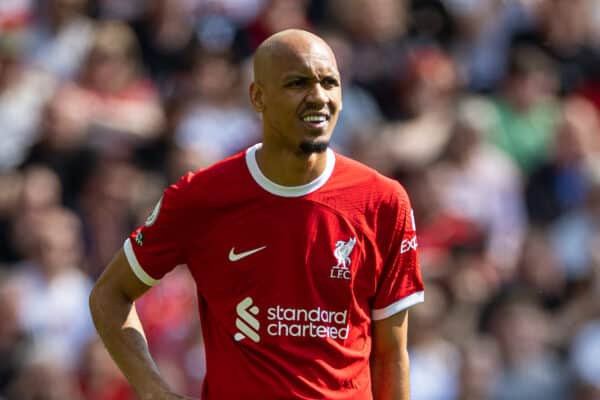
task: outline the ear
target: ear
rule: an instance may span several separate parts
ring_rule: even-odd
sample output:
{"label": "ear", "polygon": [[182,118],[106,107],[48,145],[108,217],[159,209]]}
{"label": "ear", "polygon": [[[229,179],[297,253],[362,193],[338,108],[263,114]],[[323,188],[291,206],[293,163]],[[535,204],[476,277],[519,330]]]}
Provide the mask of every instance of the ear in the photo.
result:
{"label": "ear", "polygon": [[261,114],[264,110],[264,93],[262,88],[256,82],[252,82],[249,89],[250,99],[254,109]]}

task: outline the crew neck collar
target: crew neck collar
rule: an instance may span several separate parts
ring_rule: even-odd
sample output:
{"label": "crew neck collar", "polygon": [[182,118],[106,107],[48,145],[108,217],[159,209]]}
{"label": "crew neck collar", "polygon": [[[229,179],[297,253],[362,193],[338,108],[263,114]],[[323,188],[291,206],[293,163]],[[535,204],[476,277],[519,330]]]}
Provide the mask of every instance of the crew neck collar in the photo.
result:
{"label": "crew neck collar", "polygon": [[247,149],[245,157],[246,163],[252,177],[259,186],[271,194],[283,197],[300,197],[316,191],[324,185],[332,175],[335,164],[335,154],[329,147],[326,151],[326,165],[322,174],[310,182],[297,186],[286,186],[275,183],[263,174],[258,165],[256,158],[257,151],[263,146],[261,142]]}

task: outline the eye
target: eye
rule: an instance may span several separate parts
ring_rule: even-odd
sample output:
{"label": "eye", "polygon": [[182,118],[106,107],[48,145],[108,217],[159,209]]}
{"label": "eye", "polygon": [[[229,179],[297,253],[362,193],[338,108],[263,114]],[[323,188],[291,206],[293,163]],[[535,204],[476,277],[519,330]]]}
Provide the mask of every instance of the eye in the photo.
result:
{"label": "eye", "polygon": [[328,78],[324,78],[321,83],[323,87],[327,89],[331,89],[339,86],[339,82],[336,78],[332,77],[326,77]]}
{"label": "eye", "polygon": [[305,86],[307,84],[308,80],[303,78],[298,78],[297,79],[293,79],[293,80],[288,82],[285,86],[291,88],[301,88]]}

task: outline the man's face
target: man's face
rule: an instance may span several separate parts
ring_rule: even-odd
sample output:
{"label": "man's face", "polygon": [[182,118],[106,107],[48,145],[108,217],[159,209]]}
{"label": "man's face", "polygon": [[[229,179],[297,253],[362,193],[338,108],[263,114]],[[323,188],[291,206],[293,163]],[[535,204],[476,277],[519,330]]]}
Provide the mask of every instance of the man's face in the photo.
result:
{"label": "man's face", "polygon": [[258,83],[261,95],[265,135],[264,140],[274,144],[307,154],[325,151],[337,121],[341,105],[341,96],[340,77],[334,57],[330,50],[320,43],[306,44],[274,56],[263,81]]}

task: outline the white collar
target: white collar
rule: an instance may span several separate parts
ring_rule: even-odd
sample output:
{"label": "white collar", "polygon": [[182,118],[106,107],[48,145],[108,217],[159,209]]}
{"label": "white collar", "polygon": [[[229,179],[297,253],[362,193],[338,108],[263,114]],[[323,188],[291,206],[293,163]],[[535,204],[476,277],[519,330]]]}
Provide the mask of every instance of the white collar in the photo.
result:
{"label": "white collar", "polygon": [[315,191],[322,187],[329,179],[333,172],[335,164],[335,154],[329,147],[326,151],[326,165],[322,174],[310,182],[299,186],[283,186],[272,181],[265,176],[260,169],[256,160],[256,151],[262,147],[262,143],[259,143],[247,149],[245,157],[247,166],[251,175],[258,185],[268,192],[275,195],[283,197],[298,197],[306,195]]}

